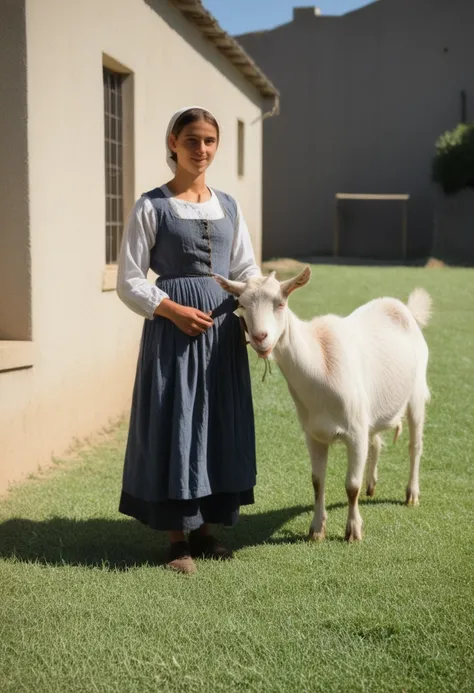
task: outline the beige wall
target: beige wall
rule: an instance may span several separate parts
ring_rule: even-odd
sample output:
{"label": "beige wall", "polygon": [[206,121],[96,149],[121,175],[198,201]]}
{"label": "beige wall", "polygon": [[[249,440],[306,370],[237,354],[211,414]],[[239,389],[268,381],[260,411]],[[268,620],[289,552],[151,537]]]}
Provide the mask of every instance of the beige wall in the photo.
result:
{"label": "beige wall", "polygon": [[[309,7],[297,11],[293,22],[269,31],[237,37],[281,92],[281,116],[264,124],[264,257],[287,255],[331,253],[334,222],[334,196],[336,192],[363,193],[409,193],[408,248],[412,257],[429,252],[433,220],[433,188],[430,181],[434,143],[440,133],[455,126],[460,120],[460,91],[467,90],[468,119],[474,120],[474,42],[471,35],[474,22],[474,2],[467,0],[382,0],[341,17],[316,16]],[[386,248],[395,252],[400,248],[400,209],[385,203],[345,203],[345,212],[353,217],[350,232],[384,236]]]}
{"label": "beige wall", "polygon": [[[114,291],[102,292],[105,263],[105,215],[102,66],[103,52],[134,72],[135,102],[135,196],[170,179],[164,159],[164,132],[171,113],[182,105],[197,103],[212,109],[222,124],[222,143],[209,182],[237,197],[247,219],[258,255],[260,251],[261,225],[261,123],[261,99],[255,90],[168,2],[147,3],[141,0],[41,0],[27,0],[26,25],[28,64],[28,133],[30,228],[32,255],[32,285],[34,364],[31,369],[0,372],[0,447],[2,451],[0,489],[63,451],[74,440],[95,431],[128,408],[142,321],[122,304]],[[246,122],[246,177],[237,179],[237,118]]]}

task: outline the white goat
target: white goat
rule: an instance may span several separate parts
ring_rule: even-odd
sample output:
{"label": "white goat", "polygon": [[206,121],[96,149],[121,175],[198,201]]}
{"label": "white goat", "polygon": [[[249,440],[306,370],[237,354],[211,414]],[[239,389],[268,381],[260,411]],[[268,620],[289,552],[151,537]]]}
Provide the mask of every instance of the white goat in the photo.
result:
{"label": "white goat", "polygon": [[367,495],[373,495],[377,479],[377,464],[382,443],[379,432],[393,427],[398,438],[405,413],[408,419],[410,439],[410,473],[406,494],[406,504],[418,505],[419,496],[419,468],[422,446],[425,406],[429,398],[426,376],[428,348],[420,328],[428,323],[431,312],[431,298],[424,289],[414,289],[406,305],[394,298],[380,298],[363,305],[346,317],[331,315],[315,318],[309,322],[300,320],[288,307],[287,298],[293,291],[306,285],[312,274],[308,266],[298,276],[279,283],[274,272],[267,277],[250,278],[246,284],[215,276],[225,291],[238,296],[241,315],[245,320],[251,345],[262,358],[268,358],[272,353],[286,380],[305,434],[312,467],[315,507],[309,535],[312,540],[324,539],[325,533],[325,478],[329,445],[338,440],[345,442],[348,453],[348,466],[345,485],[348,499],[348,516],[345,538],[350,541],[362,539],[362,520],[357,506],[365,465],[368,458]]}

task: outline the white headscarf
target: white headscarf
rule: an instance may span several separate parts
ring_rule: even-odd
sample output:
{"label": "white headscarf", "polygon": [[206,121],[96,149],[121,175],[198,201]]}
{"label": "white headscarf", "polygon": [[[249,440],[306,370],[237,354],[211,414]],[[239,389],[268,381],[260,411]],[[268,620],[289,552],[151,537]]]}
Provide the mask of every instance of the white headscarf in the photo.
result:
{"label": "white headscarf", "polygon": [[[193,109],[198,108],[210,114],[218,123],[217,119],[215,117],[209,110],[201,106],[189,106],[182,108],[174,113],[168,125],[166,132],[165,143],[166,157],[166,161],[173,174],[176,172],[177,164],[172,157],[173,153],[169,146],[168,141],[169,137],[176,122],[181,115],[187,111]],[[220,127],[219,122],[218,124],[219,128],[220,133]]]}

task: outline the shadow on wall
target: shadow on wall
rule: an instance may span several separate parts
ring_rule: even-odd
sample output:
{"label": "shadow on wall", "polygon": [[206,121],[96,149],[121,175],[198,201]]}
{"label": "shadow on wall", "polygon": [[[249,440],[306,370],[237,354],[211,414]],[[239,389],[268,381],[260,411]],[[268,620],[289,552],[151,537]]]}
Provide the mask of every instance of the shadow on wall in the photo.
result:
{"label": "shadow on wall", "polygon": [[470,254],[463,257],[462,254],[445,253],[439,249],[434,251],[433,256],[410,259],[404,262],[403,261],[374,259],[370,258],[321,256],[308,256],[301,258],[295,258],[298,262],[313,264],[324,264],[342,266],[393,267],[425,267],[435,269],[452,266],[453,267],[474,267],[474,254]]}
{"label": "shadow on wall", "polygon": [[[399,203],[386,205],[381,201],[364,202],[345,200],[338,207],[334,215],[334,226],[332,230],[331,249],[304,253],[296,253],[286,258],[281,258],[280,262],[295,260],[303,263],[368,266],[420,266],[438,267],[445,265],[465,267],[474,266],[474,190],[464,190],[454,195],[437,194],[433,215],[433,230],[430,255],[414,254],[412,248],[413,224],[407,226],[404,235],[403,208]],[[269,266],[277,260],[265,260],[265,265]]]}
{"label": "shadow on wall", "polygon": [[183,37],[185,41],[206,59],[210,63],[227,79],[241,90],[255,104],[260,107],[262,98],[254,87],[235,68],[224,55],[220,54],[217,49],[210,41],[200,34],[198,29],[176,8],[159,0],[142,0],[154,12],[174,31]]}
{"label": "shadow on wall", "polygon": [[304,258],[300,258],[301,262],[313,264],[326,264],[337,265],[387,267],[400,266],[405,266],[422,267],[427,265],[429,258],[425,257],[412,259],[406,261],[396,260],[385,260],[377,258],[363,257],[358,257],[308,256]]}
{"label": "shadow on wall", "polygon": [[462,190],[453,195],[438,194],[436,199],[434,221],[433,256],[451,265],[466,266],[474,266],[474,190],[472,188]]}
{"label": "shadow on wall", "polygon": [[424,257],[408,260],[404,262],[397,260],[382,260],[377,258],[357,257],[336,257],[332,255],[307,255],[287,258],[275,258],[265,261],[262,266],[264,272],[268,273],[273,270],[277,272],[279,277],[287,274],[289,276],[301,271],[306,264],[315,264],[345,266],[359,266],[390,267],[405,266],[422,267],[426,266],[435,267],[443,267],[443,262],[435,262],[432,258]]}
{"label": "shadow on wall", "polygon": [[474,267],[474,255],[467,254],[463,256],[459,253],[456,257],[453,253],[446,253],[439,249],[434,249],[433,256],[410,259],[404,262],[397,260],[382,260],[377,258],[363,257],[336,257],[332,255],[309,255],[284,258],[273,258],[263,262],[262,267],[265,274],[275,270],[280,278],[287,276],[292,276],[303,269],[305,264],[344,266],[379,267],[425,267],[433,269],[439,269],[445,267]]}

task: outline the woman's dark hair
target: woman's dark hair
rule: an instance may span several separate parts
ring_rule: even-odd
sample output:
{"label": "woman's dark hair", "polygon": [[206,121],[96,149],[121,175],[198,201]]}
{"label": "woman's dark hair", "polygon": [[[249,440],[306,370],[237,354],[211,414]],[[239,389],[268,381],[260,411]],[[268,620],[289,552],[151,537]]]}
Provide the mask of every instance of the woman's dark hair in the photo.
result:
{"label": "woman's dark hair", "polygon": [[[191,108],[180,115],[176,121],[171,131],[174,136],[178,137],[182,130],[188,125],[194,122],[197,122],[202,120],[210,124],[215,127],[217,134],[217,140],[219,141],[220,134],[218,122],[216,120],[213,115],[204,109],[200,108]],[[171,158],[175,161],[177,161],[176,153],[172,152]]]}

